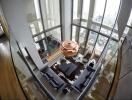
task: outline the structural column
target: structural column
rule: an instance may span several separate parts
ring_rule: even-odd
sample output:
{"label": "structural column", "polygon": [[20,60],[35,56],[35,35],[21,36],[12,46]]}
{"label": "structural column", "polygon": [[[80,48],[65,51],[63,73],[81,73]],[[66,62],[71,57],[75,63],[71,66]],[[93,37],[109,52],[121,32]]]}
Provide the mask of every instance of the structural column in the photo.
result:
{"label": "structural column", "polygon": [[72,0],[60,0],[61,2],[61,8],[60,8],[62,12],[61,11],[62,25],[62,30],[63,40],[70,40],[71,32],[71,18],[72,4]]}

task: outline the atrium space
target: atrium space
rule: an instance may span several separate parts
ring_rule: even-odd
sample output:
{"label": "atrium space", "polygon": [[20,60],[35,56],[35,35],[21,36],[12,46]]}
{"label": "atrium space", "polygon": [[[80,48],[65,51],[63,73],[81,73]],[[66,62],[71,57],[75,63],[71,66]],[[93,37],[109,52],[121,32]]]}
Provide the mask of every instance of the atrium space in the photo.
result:
{"label": "atrium space", "polygon": [[[131,64],[132,53],[131,49],[132,43],[132,0],[0,0],[0,37],[3,38],[3,34],[7,36],[9,41],[10,47],[11,59],[13,63],[14,70],[18,79],[21,88],[23,92],[25,97],[30,100],[63,100],[84,100],[124,100],[122,99],[131,100],[132,89],[129,90],[120,79],[125,76],[130,72],[132,63]],[[126,87],[128,90],[128,96],[125,90]]]}

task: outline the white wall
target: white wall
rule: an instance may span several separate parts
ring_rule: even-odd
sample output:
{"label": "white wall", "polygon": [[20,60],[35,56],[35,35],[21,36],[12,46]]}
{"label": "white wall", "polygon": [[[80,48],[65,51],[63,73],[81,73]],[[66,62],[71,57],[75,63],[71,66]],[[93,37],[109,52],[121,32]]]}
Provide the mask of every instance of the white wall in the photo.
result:
{"label": "white wall", "polygon": [[22,48],[26,46],[32,53],[31,54],[31,56],[38,67],[39,68],[41,69],[44,66],[38,53],[33,40],[32,35],[29,28],[26,17],[26,11],[24,11],[25,9],[25,5],[23,0],[1,0],[0,2],[2,6],[4,14],[4,15],[9,26],[9,31],[14,34],[14,35],[16,39],[19,43],[21,48]]}

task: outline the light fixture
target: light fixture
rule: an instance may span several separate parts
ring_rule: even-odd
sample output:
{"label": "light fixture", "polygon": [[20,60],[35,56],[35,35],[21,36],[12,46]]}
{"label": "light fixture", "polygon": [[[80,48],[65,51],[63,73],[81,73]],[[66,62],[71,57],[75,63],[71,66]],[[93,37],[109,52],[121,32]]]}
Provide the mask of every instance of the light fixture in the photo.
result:
{"label": "light fixture", "polygon": [[78,51],[79,47],[79,44],[78,46],[77,42],[72,41],[68,40],[70,41],[63,41],[61,44],[60,49],[64,56],[67,57],[72,57],[76,55]]}

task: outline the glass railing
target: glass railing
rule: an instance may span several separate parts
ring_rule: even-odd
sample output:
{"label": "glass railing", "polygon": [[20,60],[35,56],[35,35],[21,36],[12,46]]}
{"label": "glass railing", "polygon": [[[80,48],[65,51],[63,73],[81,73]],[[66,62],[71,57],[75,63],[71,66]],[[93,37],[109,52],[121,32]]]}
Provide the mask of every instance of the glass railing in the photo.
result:
{"label": "glass railing", "polygon": [[92,100],[90,99],[95,100],[106,100],[108,94],[111,87],[114,76],[115,72],[114,74],[116,68],[117,58],[117,51],[116,53],[108,62],[107,60],[107,65],[105,61],[102,63],[101,70],[99,75],[97,79],[91,88],[89,92],[85,95],[84,99],[87,100]]}
{"label": "glass railing", "polygon": [[12,57],[13,61],[17,76],[20,82],[20,84],[24,92],[24,94],[26,94],[27,99],[32,100],[40,100],[44,99],[44,100],[48,99],[48,98],[45,92],[43,92],[43,89],[42,89],[38,79],[36,77],[33,70],[35,70],[36,67],[34,65],[34,67],[29,64],[23,55],[18,44],[12,35],[10,37],[10,42]]}
{"label": "glass railing", "polygon": [[104,51],[104,56],[102,53],[102,55],[98,61],[98,63],[101,63],[101,70],[99,75],[98,76],[97,80],[96,80],[88,93],[85,95],[84,100],[104,100],[108,99],[113,85],[114,83],[116,74],[120,74],[116,72],[117,68],[117,67],[121,67],[119,66],[118,65],[118,61],[116,61],[122,58],[120,58],[121,50],[121,46],[125,38],[123,37],[121,37],[120,42],[119,40],[118,45],[115,51],[111,57],[108,53],[108,49],[105,53]]}

